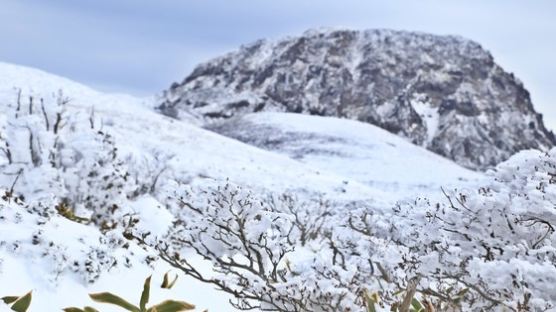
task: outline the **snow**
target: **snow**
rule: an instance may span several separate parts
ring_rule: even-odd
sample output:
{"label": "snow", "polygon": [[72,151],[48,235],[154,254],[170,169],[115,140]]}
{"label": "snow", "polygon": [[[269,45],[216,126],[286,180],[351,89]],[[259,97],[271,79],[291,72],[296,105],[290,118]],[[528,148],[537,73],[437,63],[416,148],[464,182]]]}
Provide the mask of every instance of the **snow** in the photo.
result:
{"label": "snow", "polygon": [[[104,94],[69,80],[25,67],[0,63],[0,101],[4,105],[15,100],[18,87],[28,94],[48,96],[61,90],[72,99],[70,103],[72,111],[88,113],[94,107],[96,116],[101,120],[105,129],[116,137],[121,151],[137,158],[149,157],[151,151],[156,150],[177,154],[175,160],[176,172],[185,172],[194,179],[223,179],[236,176],[235,171],[250,172],[249,164],[253,163],[260,168],[265,167],[267,153],[257,154],[256,149],[242,150],[243,145],[190,125],[180,123],[152,112],[148,107],[151,100],[116,94]],[[159,283],[162,275],[171,268],[165,263],[158,261],[151,267],[139,262],[140,254],[131,269],[123,267],[106,270],[95,283],[88,285],[78,276],[66,270],[59,276],[52,272],[57,268],[64,268],[71,265],[62,263],[70,260],[44,257],[30,245],[25,251],[13,252],[4,247],[15,241],[30,241],[29,236],[40,228],[33,221],[21,224],[7,220],[0,223],[0,296],[22,294],[34,290],[32,311],[56,311],[66,306],[92,304],[86,293],[101,291],[112,291],[130,300],[137,300],[144,280],[148,275],[153,274],[153,285]],[[164,298],[181,299],[194,303],[201,309],[207,308],[212,311],[229,310],[226,296],[215,292],[211,287],[181,275],[174,289],[153,291],[153,303]],[[74,254],[77,258],[90,246],[99,247],[98,230],[58,217],[51,227],[40,227],[48,238],[60,243],[65,254]],[[152,198],[146,196],[138,199],[133,207],[139,214],[140,224],[153,232],[165,232],[173,217]],[[303,167],[282,157],[276,157],[287,167]],[[273,188],[272,178],[280,171],[272,170],[266,184]],[[240,181],[249,182],[249,172],[240,177]],[[118,311],[107,306],[102,306],[102,311]],[[223,148],[232,151],[227,155],[221,152]],[[305,170],[304,174],[318,176]],[[281,181],[285,188],[286,181]]]}
{"label": "snow", "polygon": [[[342,177],[308,168],[297,162],[283,156],[261,150],[221,136],[193,125],[162,116],[149,109],[148,100],[127,96],[99,93],[91,89],[55,76],[51,76],[39,71],[35,77],[35,70],[24,68],[20,71],[18,67],[0,63],[0,71],[4,84],[0,84],[0,96],[9,99],[15,98],[16,94],[14,87],[33,89],[41,93],[55,92],[61,88],[66,95],[75,100],[70,102],[76,110],[88,112],[94,107],[95,114],[103,121],[106,131],[113,135],[120,144],[119,148],[123,151],[140,158],[144,152],[157,152],[174,157],[171,162],[172,172],[184,180],[189,179],[196,181],[209,180],[230,180],[236,183],[280,191],[291,189],[306,189],[312,192],[341,193],[334,190],[341,185]],[[354,182],[347,190],[346,196],[364,198],[382,193]]]}
{"label": "snow", "polygon": [[[162,155],[170,159],[166,173],[181,181],[197,185],[211,185],[227,179],[241,185],[278,192],[297,190],[308,196],[322,194],[337,199],[364,199],[385,203],[393,200],[382,191],[354,181],[346,185],[342,182],[349,179],[337,173],[314,168],[285,156],[262,150],[219,135],[190,124],[168,118],[152,111],[152,99],[118,94],[104,94],[70,80],[33,69],[0,62],[0,100],[3,105],[16,102],[18,88],[25,94],[43,97],[52,96],[62,90],[64,95],[70,98],[69,108],[71,113],[88,115],[94,110],[95,118],[105,131],[114,136],[121,154],[134,161],[152,159],[154,155]],[[65,306],[91,303],[85,294],[95,291],[114,291],[131,300],[137,296],[143,280],[153,270],[139,261],[130,269],[120,267],[105,271],[95,283],[89,285],[74,274],[66,270],[59,276],[53,277],[52,268],[66,268],[60,259],[48,259],[32,253],[32,248],[26,253],[14,253],[2,248],[0,254],[2,261],[0,281],[18,281],[14,283],[0,283],[0,295],[23,294],[30,289],[34,290],[33,306],[52,311]],[[45,235],[59,242],[66,253],[79,256],[86,246],[98,246],[98,231],[90,227],[74,223],[58,217],[54,226],[44,229]],[[176,289],[171,291],[169,296],[178,299],[183,299],[213,311],[230,310],[225,295],[213,291],[210,286],[203,285],[181,275]],[[131,208],[139,214],[139,225],[161,234],[171,223],[173,217],[158,204],[156,200],[147,196],[138,199]],[[38,228],[32,222],[23,226],[4,222],[0,228],[2,242],[7,243],[27,236]],[[157,278],[169,269],[165,263],[157,262],[153,264]]]}
{"label": "snow", "polygon": [[[108,274],[103,274],[98,281],[91,285],[86,285],[76,280],[70,275],[62,276],[56,286],[41,284],[38,278],[42,273],[40,267],[34,271],[29,269],[31,264],[19,257],[13,257],[8,254],[0,253],[2,259],[0,291],[1,295],[22,295],[32,290],[33,298],[30,311],[57,311],[70,306],[82,307],[86,305],[93,306],[102,311],[109,312],[120,312],[121,310],[110,305],[93,303],[89,298],[87,294],[92,293],[109,291],[118,295],[132,303],[137,304],[139,300],[145,278],[152,275],[150,304],[154,304],[167,299],[183,300],[196,305],[198,312],[207,309],[211,311],[234,311],[229,307],[227,295],[216,291],[210,286],[184,276],[163,262],[157,262],[153,267],[137,265],[131,269],[121,270],[113,270]],[[161,283],[163,275],[168,272],[180,275],[174,287],[170,290],[162,289],[158,287]],[[0,304],[0,312],[5,307]]]}
{"label": "snow", "polygon": [[[435,193],[442,186],[472,185],[484,178],[483,174],[471,171],[372,125],[341,119],[280,113],[263,113],[244,116],[245,121],[261,127],[269,127],[292,138],[285,149],[265,150],[215,133],[189,122],[169,118],[152,111],[154,98],[138,98],[126,95],[101,93],[78,83],[37,70],[0,62],[0,104],[5,106],[16,101],[18,88],[26,95],[49,97],[61,90],[70,98],[69,109],[71,114],[89,116],[94,110],[94,120],[108,133],[114,137],[119,152],[128,164],[142,168],[146,177],[159,172],[161,177],[157,185],[162,191],[174,180],[198,188],[223,184],[227,181],[243,186],[259,194],[293,192],[302,199],[315,199],[321,197],[337,202],[361,201],[378,209],[389,209],[401,197]],[[229,297],[174,270],[160,260],[146,265],[147,252],[132,243],[127,250],[102,242],[103,235],[96,227],[71,221],[50,210],[48,217],[37,216],[36,211],[9,203],[0,207],[0,296],[22,294],[33,289],[32,311],[54,311],[67,306],[81,306],[92,303],[86,295],[91,292],[112,291],[133,302],[137,301],[145,278],[153,273],[153,285],[158,285],[163,274],[170,270],[181,277],[173,290],[154,289],[152,303],[166,298],[181,299],[197,305],[200,311],[234,311],[227,303]],[[161,198],[146,194],[132,200],[130,210],[138,218],[138,229],[160,236],[170,228],[176,216],[161,203]],[[100,272],[99,276],[83,276],[72,266],[75,260],[81,264],[88,256],[103,258],[106,262],[98,265],[92,275]],[[211,266],[192,254],[190,260],[209,274]],[[94,149],[83,136],[83,141],[76,140],[83,152]],[[112,267],[111,258],[130,260]],[[268,218],[256,226],[264,229],[271,225]],[[41,239],[37,247],[33,242],[33,237],[39,230]],[[107,306],[94,305],[105,311],[113,311]],[[2,188],[9,188],[4,178]],[[55,249],[49,249],[49,242],[53,243]],[[303,258],[303,249],[296,254]]]}
{"label": "snow", "polygon": [[426,126],[427,132],[426,145],[430,145],[435,136],[438,129],[439,123],[439,119],[438,108],[431,105],[422,99],[418,99],[411,102],[412,106],[424,121]]}
{"label": "snow", "polygon": [[[385,192],[388,197],[398,200],[404,197],[411,197],[439,191],[441,187],[448,187],[452,185],[468,185],[475,184],[482,178],[482,174],[462,167],[421,147],[414,145],[399,137],[370,124],[344,119],[287,113],[257,113],[243,116],[225,128],[216,127],[216,131],[280,154],[286,155],[322,172],[330,172],[348,179]],[[265,142],[280,142],[277,144],[265,144]]]}

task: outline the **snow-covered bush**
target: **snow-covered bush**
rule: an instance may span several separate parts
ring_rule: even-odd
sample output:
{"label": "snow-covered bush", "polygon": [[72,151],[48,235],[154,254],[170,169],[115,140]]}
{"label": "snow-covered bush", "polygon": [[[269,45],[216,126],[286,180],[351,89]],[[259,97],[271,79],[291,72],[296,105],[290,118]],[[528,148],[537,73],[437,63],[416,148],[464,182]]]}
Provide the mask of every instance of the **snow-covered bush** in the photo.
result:
{"label": "snow-covered bush", "polygon": [[[237,187],[227,185],[205,194],[195,194],[208,199],[205,205],[192,204],[184,197],[180,198],[181,218],[174,225],[167,239],[157,245],[162,258],[192,276],[202,281],[214,284],[219,288],[236,295],[238,299],[234,306],[245,309],[260,306],[282,307],[292,310],[300,304],[295,297],[276,297],[274,284],[287,280],[288,271],[284,261],[297,244],[294,221],[291,215],[284,213],[264,204],[251,194]],[[195,250],[198,254],[211,261],[215,271],[228,277],[226,278],[206,276],[192,265],[186,257],[181,257],[179,251],[185,247]]]}
{"label": "snow-covered bush", "polygon": [[130,217],[138,213],[135,199],[146,193],[154,193],[159,178],[166,168],[167,157],[145,153],[138,156],[127,150],[123,152],[113,136],[109,134],[102,121],[95,117],[94,110],[87,111],[66,97],[60,92],[52,94],[37,94],[17,91],[13,100],[0,106],[0,215],[0,253],[28,259],[30,266],[47,265],[41,277],[54,286],[65,273],[74,273],[85,283],[95,282],[101,274],[116,266],[129,266],[144,259],[153,259],[155,255],[145,253],[124,238],[121,227]]}
{"label": "snow-covered bush", "polygon": [[438,302],[445,298],[452,298],[453,293],[468,289],[461,301],[464,310],[492,310],[543,311],[554,307],[556,294],[550,286],[556,284],[556,243],[554,233],[556,222],[556,149],[546,153],[534,151],[521,152],[490,172],[491,183],[477,190],[463,190],[446,193],[444,202],[436,203],[421,199],[410,205],[400,205],[395,214],[402,218],[397,224],[406,231],[398,231],[397,239],[412,252],[417,260],[410,273],[420,279],[418,291],[433,298]]}
{"label": "snow-covered bush", "polygon": [[62,92],[48,96],[24,95],[19,91],[14,104],[3,107],[0,134],[0,143],[3,157],[0,169],[2,176],[0,180],[1,186],[8,188],[29,200],[38,200],[49,199],[56,195],[60,212],[76,220],[86,220],[78,216],[83,215],[105,230],[111,229],[126,211],[121,209],[130,197],[141,193],[143,188],[136,180],[130,179],[128,168],[118,153],[118,149],[112,137],[107,133],[98,128],[93,112],[86,115],[78,111],[68,111],[71,100],[65,97]]}
{"label": "snow-covered bush", "polygon": [[[556,261],[554,229],[556,225],[556,149],[546,154],[535,151],[522,152],[489,173],[489,182],[475,190],[446,190],[439,200],[419,198],[412,202],[399,203],[391,210],[385,210],[361,203],[346,205],[301,204],[286,197],[278,201],[262,200],[240,188],[227,186],[202,194],[193,195],[207,200],[203,202],[188,196],[181,197],[175,212],[179,217],[167,238],[150,241],[159,251],[163,259],[191,276],[234,295],[238,300],[233,304],[240,309],[258,308],[271,311],[363,311],[369,293],[380,299],[380,306],[387,310],[408,311],[413,299],[417,299],[425,306],[438,311],[544,311],[554,308],[556,297],[552,285],[556,284]],[[213,264],[214,272],[204,273],[188,260],[186,250],[192,250]]]}
{"label": "snow-covered bush", "polygon": [[[136,233],[131,226],[126,237],[133,238],[147,246],[155,246],[163,260],[198,280],[215,285],[219,289],[232,294],[237,300],[231,303],[237,308],[243,310],[256,309],[274,311],[327,311],[354,310],[364,305],[362,294],[363,288],[356,290],[352,288],[352,283],[358,276],[369,275],[355,267],[350,257],[355,258],[353,254],[344,254],[341,249],[348,240],[347,236],[361,241],[361,237],[354,237],[355,231],[340,230],[338,221],[345,217],[344,213],[336,214],[333,210],[334,204],[324,200],[298,201],[288,195],[258,197],[240,187],[229,184],[207,191],[182,193],[172,211],[178,217],[166,237],[150,237],[149,233]],[[187,250],[193,250],[204,259],[209,261],[214,271],[206,272],[199,268],[191,261]]]}
{"label": "snow-covered bush", "polygon": [[[489,180],[484,187],[473,190],[455,190],[444,193],[441,200],[419,198],[412,202],[400,203],[389,213],[379,213],[375,210],[363,207],[347,212],[347,220],[338,220],[337,234],[332,240],[345,259],[344,270],[338,270],[337,266],[326,266],[328,276],[339,276],[344,282],[347,291],[358,292],[363,289],[379,293],[385,306],[401,307],[413,294],[439,311],[543,311],[553,308],[556,297],[550,286],[556,282],[556,261],[554,229],[556,225],[556,178],[556,149],[546,154],[535,151],[522,152],[489,173]],[[344,276],[339,272],[349,275],[347,280]]]}
{"label": "snow-covered bush", "polygon": [[55,199],[30,202],[23,202],[17,197],[11,196],[9,190],[0,189],[2,196],[0,200],[0,236],[2,240],[0,244],[0,264],[2,255],[10,255],[24,259],[23,265],[35,269],[41,270],[42,274],[36,278],[38,282],[46,282],[56,286],[60,277],[67,273],[74,273],[85,283],[93,282],[104,272],[117,265],[129,265],[131,260],[128,251],[121,247],[126,244],[126,240],[116,232],[102,234],[97,228],[74,222],[61,216],[55,208],[56,203]]}

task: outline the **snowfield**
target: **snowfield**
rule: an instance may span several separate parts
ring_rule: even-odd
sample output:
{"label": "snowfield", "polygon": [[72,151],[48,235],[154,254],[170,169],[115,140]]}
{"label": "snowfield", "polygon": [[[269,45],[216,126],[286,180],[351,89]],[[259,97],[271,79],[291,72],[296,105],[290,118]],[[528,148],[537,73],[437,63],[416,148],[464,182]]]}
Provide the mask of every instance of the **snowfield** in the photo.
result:
{"label": "snowfield", "polygon": [[[356,276],[370,261],[344,259],[337,280],[323,282],[312,269],[322,269],[325,274],[337,273],[336,253],[364,255],[371,252],[370,258],[392,260],[393,277],[405,276],[393,263],[409,255],[417,256],[424,264],[415,271],[428,277],[441,265],[456,265],[460,256],[476,257],[477,248],[462,243],[454,257],[436,259],[436,243],[451,248],[458,235],[442,232],[448,227],[427,221],[440,206],[452,211],[447,203],[432,205],[433,200],[445,200],[442,189],[464,206],[468,197],[493,215],[502,208],[482,202],[485,198],[513,198],[503,182],[511,181],[511,190],[535,189],[536,181],[548,189],[549,176],[543,171],[538,172],[537,180],[511,176],[513,166],[525,163],[523,174],[532,174],[540,161],[549,170],[552,158],[535,152],[523,153],[500,168],[487,174],[471,171],[377,127],[349,120],[282,113],[251,114],[202,127],[194,117],[177,120],[161,115],[154,110],[155,99],[102,93],[72,81],[34,69],[0,62],[0,111],[2,115],[2,151],[0,185],[4,198],[0,200],[0,295],[21,295],[33,289],[32,311],[56,311],[68,306],[92,305],[104,311],[116,311],[107,306],[93,303],[86,295],[91,292],[112,291],[133,302],[138,302],[144,279],[152,273],[154,286],[160,284],[163,274],[169,271],[180,276],[176,286],[170,290],[153,287],[151,303],[168,298],[184,300],[196,304],[199,311],[236,311],[227,302],[232,296],[183,274],[169,264],[177,258],[160,259],[154,249],[161,248],[182,255],[206,277],[222,278],[218,259],[246,265],[241,242],[234,236],[224,243],[219,239],[230,233],[218,232],[227,226],[238,231],[249,225],[246,241],[264,238],[270,252],[265,259],[281,274],[291,274],[289,283],[276,283],[276,292],[296,300],[295,290],[312,283],[335,294],[349,289],[347,280],[360,281],[370,276]],[[305,225],[331,230],[331,236],[316,242],[310,232],[292,230],[284,237],[283,229],[303,226],[300,217],[309,222]],[[515,244],[513,251],[522,268],[539,264],[520,252],[531,246]],[[533,224],[527,239],[545,241],[544,229]],[[254,291],[267,292],[263,277],[256,276],[249,280]],[[297,302],[274,303],[274,294],[269,294],[261,308],[301,303]],[[370,219],[375,226],[376,237],[359,236]],[[535,301],[536,307],[546,304],[547,292],[531,291],[544,301]],[[468,218],[459,218],[457,209],[445,219],[464,223]],[[540,258],[547,257],[554,247],[548,242]],[[297,250],[289,250],[291,235],[295,235]],[[527,212],[504,210],[500,217]],[[207,249],[206,254],[196,254],[187,248]],[[520,202],[534,207],[537,197]],[[355,307],[359,299],[354,299],[341,307]],[[469,191],[487,184],[484,193]],[[491,225],[480,225],[476,233],[482,233]],[[478,271],[485,270],[481,263],[472,263]],[[548,208],[539,218],[553,213]],[[145,233],[144,244],[136,238]],[[502,275],[511,272],[501,265]],[[288,250],[277,259],[277,252]],[[241,251],[237,255],[225,248]],[[320,224],[322,215],[329,221]],[[513,258],[502,258],[508,264]],[[523,270],[517,276],[528,276]]]}
{"label": "snowfield", "polygon": [[482,176],[481,174],[459,166],[448,160],[425,149],[409,143],[404,139],[370,124],[344,119],[287,113],[257,113],[214,124],[208,128],[221,134],[264,149],[284,155],[325,172],[331,172],[373,188],[383,190],[397,200],[406,197],[410,198],[456,184],[477,183]]}

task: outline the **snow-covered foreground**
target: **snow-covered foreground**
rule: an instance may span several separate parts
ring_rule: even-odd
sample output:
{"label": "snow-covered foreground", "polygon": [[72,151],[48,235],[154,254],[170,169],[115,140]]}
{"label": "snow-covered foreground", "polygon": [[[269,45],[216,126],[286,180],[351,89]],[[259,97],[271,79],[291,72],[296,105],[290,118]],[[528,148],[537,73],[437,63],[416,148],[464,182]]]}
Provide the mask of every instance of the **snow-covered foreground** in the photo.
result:
{"label": "snow-covered foreground", "polygon": [[[388,259],[396,278],[408,273],[394,263],[415,256],[426,265],[415,269],[418,274],[436,276],[434,269],[454,266],[460,256],[475,258],[477,249],[464,242],[456,257],[434,259],[436,244],[444,244],[447,251],[458,238],[443,233],[447,225],[435,223],[435,209],[452,207],[417,201],[396,205],[398,200],[422,195],[439,199],[441,187],[463,190],[450,194],[465,206],[467,198],[474,198],[485,210],[497,217],[498,203],[483,203],[484,198],[501,198],[508,195],[502,181],[512,169],[506,166],[495,179],[466,169],[376,127],[352,121],[278,113],[255,114],[208,127],[224,135],[202,128],[194,121],[176,121],[153,111],[153,99],[101,93],[74,82],[33,69],[0,63],[0,92],[2,171],[0,186],[7,197],[0,200],[0,297],[34,291],[32,311],[55,311],[71,305],[93,304],[87,297],[88,292],[112,291],[134,302],[138,301],[144,278],[153,273],[153,285],[159,284],[163,274],[171,269],[168,263],[181,264],[171,253],[166,262],[159,259],[153,249],[162,247],[183,257],[206,276],[217,275],[219,257],[236,265],[245,245],[264,238],[268,261],[283,275],[293,278],[282,285],[274,275],[268,306],[272,306],[277,293],[296,301],[297,291],[312,282],[334,293],[348,290],[350,300],[341,307],[357,305],[357,295],[344,279],[362,282],[374,276],[362,267],[373,261],[357,258],[368,252],[373,259]],[[168,298],[185,300],[210,311],[234,311],[227,303],[229,295],[185,276],[175,268],[171,271],[181,276],[173,290],[153,289],[152,303]],[[512,190],[532,188],[537,181],[513,176]],[[482,233],[492,225],[486,224],[465,234],[475,239],[474,233],[499,238],[496,233]],[[460,209],[447,216],[467,229],[466,218],[457,214]],[[254,290],[264,293],[268,290],[261,280],[249,280]],[[313,237],[315,228],[330,230],[331,235],[320,240]],[[311,272],[315,268],[330,276],[337,277],[324,282]],[[541,157],[536,154],[528,154],[515,158],[524,162]],[[191,247],[213,262],[205,262],[185,247]],[[532,260],[515,252],[523,268]],[[544,233],[542,228],[532,228],[531,240],[538,240],[538,233]],[[469,190],[485,183],[493,184],[478,193]],[[356,256],[343,258],[341,265],[336,261],[337,252]],[[138,236],[129,241],[129,235],[148,234],[140,246]],[[228,234],[245,229],[253,231],[223,239]],[[528,175],[539,167],[530,162],[525,170]],[[373,235],[362,227],[373,221]],[[539,173],[542,187],[547,180],[546,174]],[[272,202],[284,192],[292,196]],[[549,169],[551,159],[538,161]],[[225,285],[235,289],[245,281]],[[298,249],[289,251],[290,243],[297,244]],[[539,291],[534,294],[546,299],[546,293]],[[475,268],[482,273],[484,269],[479,262]],[[189,199],[195,206],[188,212]],[[516,243],[515,249],[528,248]]]}
{"label": "snow-covered foreground", "polygon": [[[323,196],[337,200],[362,200],[374,202],[377,207],[389,207],[405,189],[422,185],[421,191],[429,191],[434,188],[427,189],[429,180],[418,182],[420,178],[431,179],[423,174],[423,168],[433,168],[439,163],[443,165],[439,175],[434,175],[436,185],[457,183],[459,178],[473,179],[480,176],[375,127],[352,122],[287,114],[261,115],[274,124],[301,130],[305,127],[314,133],[330,136],[353,137],[356,145],[321,142],[318,147],[345,153],[352,157],[320,157],[309,152],[298,161],[286,153],[273,153],[224,137],[191,124],[174,120],[155,113],[151,108],[152,99],[116,94],[104,94],[69,80],[37,70],[0,62],[0,100],[3,105],[14,105],[20,89],[25,96],[52,97],[60,90],[70,99],[69,108],[71,113],[93,114],[102,124],[102,129],[114,136],[121,153],[135,159],[149,158],[154,155],[169,159],[167,173],[191,184],[215,183],[228,179],[237,184],[280,193],[288,190],[297,192],[298,196]],[[0,249],[1,271],[0,295],[23,293],[32,288],[35,292],[35,304],[43,310],[54,310],[68,305],[88,303],[87,292],[103,290],[117,291],[131,300],[139,295],[140,284],[152,269],[137,261],[132,268],[119,267],[103,273],[95,283],[88,285],[65,270],[58,276],[52,276],[52,264],[30,248],[26,253],[10,252],[6,246]],[[175,290],[170,292],[171,297],[182,298],[194,302],[200,307],[215,311],[228,310],[226,295],[215,291],[209,286],[182,276]],[[96,238],[83,239],[82,246],[74,246],[85,232],[95,233],[95,229],[59,218],[61,222],[49,230],[56,238],[66,253],[74,253],[74,249],[82,250],[89,244],[96,245]],[[40,230],[36,224],[26,224],[26,228],[4,223],[0,236],[4,246],[19,241],[23,244],[31,239],[28,234]],[[161,261],[154,263],[156,279],[169,268]],[[141,213],[146,213],[140,201],[132,208]],[[148,222],[157,223],[156,216],[150,215]],[[11,177],[5,180],[4,188],[10,186]],[[398,183],[399,187],[392,189],[391,185]],[[71,264],[56,264],[70,268]],[[151,198],[153,206],[158,202]]]}
{"label": "snow-covered foreground", "polygon": [[[4,203],[0,212],[0,235],[2,239],[0,255],[0,295],[21,295],[33,290],[33,299],[30,311],[59,311],[63,308],[74,306],[81,307],[95,305],[103,311],[121,311],[111,306],[94,304],[88,296],[89,293],[111,291],[136,304],[139,300],[145,278],[152,275],[151,303],[157,303],[167,299],[178,299],[194,303],[200,308],[216,311],[227,310],[227,295],[216,292],[211,286],[196,281],[188,277],[180,276],[173,289],[168,290],[159,288],[165,272],[179,273],[160,260],[148,265],[140,261],[147,255],[144,251],[132,246],[130,252],[135,258],[123,252],[118,252],[112,256],[130,259],[129,266],[118,266],[112,269],[108,267],[102,268],[97,280],[91,284],[87,284],[81,271],[85,268],[94,267],[90,271],[95,271],[97,264],[89,264],[88,260],[95,261],[94,254],[106,253],[108,258],[110,251],[100,241],[101,234],[95,228],[75,223],[59,216],[52,217],[47,223],[43,224],[45,219],[26,212],[21,206]],[[40,242],[31,243],[40,229],[41,233]],[[192,256],[194,262],[206,267],[199,258]],[[42,245],[43,241],[48,243],[46,247]]]}

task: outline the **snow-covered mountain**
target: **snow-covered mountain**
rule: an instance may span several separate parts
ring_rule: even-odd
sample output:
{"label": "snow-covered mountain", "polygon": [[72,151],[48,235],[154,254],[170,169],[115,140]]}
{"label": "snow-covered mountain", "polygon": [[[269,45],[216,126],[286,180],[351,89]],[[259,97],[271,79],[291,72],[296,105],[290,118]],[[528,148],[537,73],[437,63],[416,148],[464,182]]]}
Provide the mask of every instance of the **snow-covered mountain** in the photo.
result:
{"label": "snow-covered mountain", "polygon": [[379,299],[385,310],[408,303],[433,305],[437,311],[554,311],[556,299],[551,287],[556,281],[556,216],[553,205],[556,200],[556,149],[546,152],[532,150],[521,152],[487,172],[471,171],[497,163],[515,151],[531,147],[545,149],[553,144],[552,134],[545,129],[521,84],[494,64],[491,57],[475,43],[458,38],[388,31],[308,33],[275,43],[260,42],[198,67],[184,83],[173,85],[161,107],[158,97],[140,98],[122,94],[106,94],[67,79],[26,67],[0,63],[0,295],[21,295],[33,289],[32,311],[59,311],[62,307],[92,305],[106,311],[117,311],[90,301],[89,292],[112,291],[136,303],[145,278],[152,273],[155,286],[169,269],[180,278],[172,290],[152,286],[152,301],[181,298],[197,305],[199,311],[234,311],[238,308],[256,311],[362,311]]}
{"label": "snow-covered mountain", "polygon": [[492,56],[477,43],[456,36],[441,36],[412,32],[385,30],[351,31],[342,30],[312,30],[301,35],[273,42],[262,40],[243,46],[238,50],[200,65],[180,83],[175,83],[162,95],[160,110],[168,116],[188,119],[192,114],[200,119],[210,121],[258,111],[281,111],[347,118],[374,124],[469,168],[482,169],[493,166],[520,150],[531,148],[546,149],[552,147],[556,141],[552,133],[545,128],[541,115],[534,110],[528,92],[519,80],[496,64]]}
{"label": "snow-covered mountain", "polygon": [[[274,133],[281,142],[273,148],[251,142],[262,138],[241,136],[224,123],[218,130],[226,137],[198,126],[161,115],[153,110],[154,99],[102,93],[70,80],[33,69],[0,62],[0,109],[8,125],[11,111],[33,109],[38,116],[49,114],[61,93],[68,101],[65,113],[76,118],[83,117],[85,128],[77,124],[71,131],[78,139],[81,154],[88,153],[88,145],[95,146],[85,133],[90,121],[102,132],[110,134],[121,158],[127,163],[131,170],[160,175],[156,185],[162,186],[176,180],[190,186],[203,187],[224,184],[228,181],[248,188],[259,194],[290,192],[301,199],[322,197],[337,203],[364,202],[379,209],[388,209],[401,196],[436,192],[440,186],[455,186],[477,181],[483,176],[464,168],[371,125],[331,118],[285,114],[265,114],[249,116],[233,121],[243,125],[243,131],[260,131],[260,135]],[[124,251],[118,246],[119,234],[106,237],[96,226],[72,222],[51,207],[38,214],[35,205],[2,203],[0,222],[0,280],[10,280],[14,283],[0,283],[0,294],[21,294],[33,288],[35,298],[33,304],[51,312],[65,306],[88,303],[86,292],[105,290],[117,291],[133,299],[139,291],[129,285],[140,285],[152,268],[160,276],[169,266],[160,261],[148,265],[143,261],[148,255],[136,246]],[[140,218],[140,227],[155,233],[163,233],[176,218],[161,202],[166,194],[154,192],[141,195],[129,202],[129,209]],[[211,287],[181,276],[181,285],[167,295],[192,301],[200,307],[215,311],[232,310],[226,305],[227,297],[221,294],[215,295]],[[49,172],[41,169],[29,177],[36,180],[15,180],[4,158],[0,187],[23,194],[30,202],[38,189],[42,189],[41,181],[48,184]],[[438,168],[438,174],[422,179],[424,172]],[[26,135],[27,131],[22,128],[15,135]],[[114,264],[122,259],[127,259],[127,264]]]}

